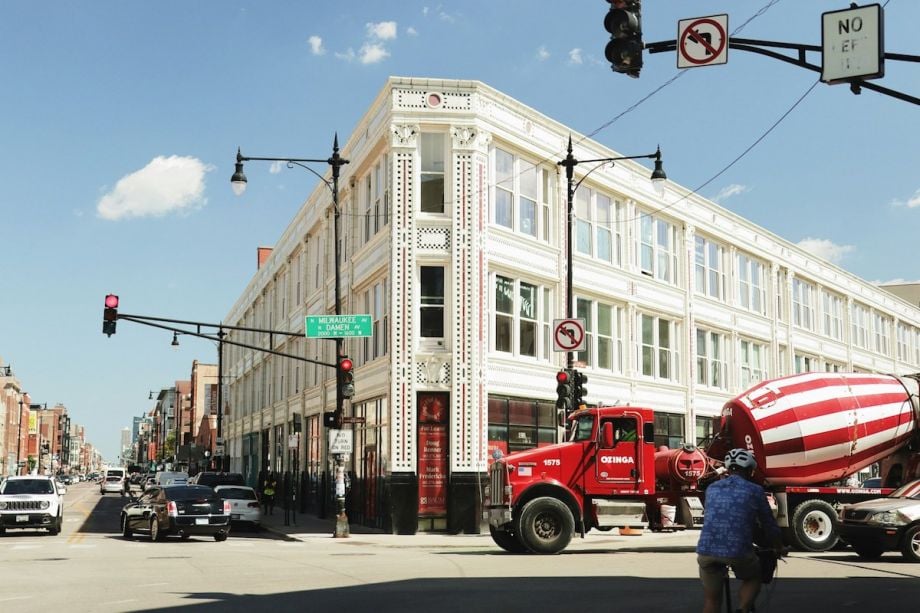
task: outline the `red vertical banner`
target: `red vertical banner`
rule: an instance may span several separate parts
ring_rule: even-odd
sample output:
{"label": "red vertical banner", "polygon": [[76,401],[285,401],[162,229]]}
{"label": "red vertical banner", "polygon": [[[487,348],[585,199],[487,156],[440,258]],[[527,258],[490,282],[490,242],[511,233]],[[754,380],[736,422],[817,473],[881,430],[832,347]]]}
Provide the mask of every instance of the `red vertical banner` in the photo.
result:
{"label": "red vertical banner", "polygon": [[418,438],[419,516],[442,516],[447,514],[448,449],[449,442],[447,422],[449,396],[445,393],[419,393]]}

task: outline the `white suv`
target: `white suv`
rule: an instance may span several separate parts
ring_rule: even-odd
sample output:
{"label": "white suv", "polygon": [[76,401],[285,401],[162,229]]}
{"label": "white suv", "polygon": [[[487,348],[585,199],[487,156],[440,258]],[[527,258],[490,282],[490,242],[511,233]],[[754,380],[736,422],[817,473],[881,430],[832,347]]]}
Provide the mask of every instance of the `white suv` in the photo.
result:
{"label": "white suv", "polygon": [[0,535],[10,528],[46,528],[53,536],[61,532],[63,513],[63,493],[52,477],[37,475],[11,476],[0,482]]}

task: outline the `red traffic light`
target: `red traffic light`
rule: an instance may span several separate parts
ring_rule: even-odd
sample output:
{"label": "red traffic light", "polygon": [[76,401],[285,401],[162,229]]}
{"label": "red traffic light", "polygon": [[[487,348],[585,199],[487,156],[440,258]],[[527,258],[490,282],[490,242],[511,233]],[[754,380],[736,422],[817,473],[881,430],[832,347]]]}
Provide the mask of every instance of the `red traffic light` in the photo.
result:
{"label": "red traffic light", "polygon": [[557,383],[561,384],[565,384],[569,382],[570,379],[568,371],[562,370],[556,373]]}
{"label": "red traffic light", "polygon": [[341,358],[339,362],[339,368],[343,373],[347,373],[353,370],[353,363],[351,359],[346,357],[347,358]]}
{"label": "red traffic light", "polygon": [[106,308],[117,308],[119,301],[119,296],[112,294],[108,294],[105,298],[105,302],[104,304]]}

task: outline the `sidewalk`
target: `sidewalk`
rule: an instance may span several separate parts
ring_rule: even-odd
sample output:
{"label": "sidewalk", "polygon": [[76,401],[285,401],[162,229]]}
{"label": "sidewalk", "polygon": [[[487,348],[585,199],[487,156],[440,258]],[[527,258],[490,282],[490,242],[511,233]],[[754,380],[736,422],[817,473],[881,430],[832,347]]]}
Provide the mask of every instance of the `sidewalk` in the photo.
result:
{"label": "sidewalk", "polygon": [[[281,536],[296,538],[303,536],[326,536],[333,537],[335,530],[336,519],[334,515],[329,515],[326,519],[322,519],[310,513],[289,512],[286,522],[285,509],[276,506],[273,513],[269,515],[263,512],[262,521],[262,526],[265,530]],[[351,534],[384,534],[383,531],[353,523],[350,523],[349,528]]]}

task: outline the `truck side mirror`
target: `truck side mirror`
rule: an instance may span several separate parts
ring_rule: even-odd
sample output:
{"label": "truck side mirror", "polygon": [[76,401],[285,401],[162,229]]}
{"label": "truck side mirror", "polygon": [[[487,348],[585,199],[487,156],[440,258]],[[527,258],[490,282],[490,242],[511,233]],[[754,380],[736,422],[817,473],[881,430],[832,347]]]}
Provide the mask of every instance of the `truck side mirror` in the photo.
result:
{"label": "truck side mirror", "polygon": [[614,435],[613,426],[612,422],[608,421],[602,424],[602,446],[605,448],[610,448],[614,447]]}

